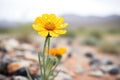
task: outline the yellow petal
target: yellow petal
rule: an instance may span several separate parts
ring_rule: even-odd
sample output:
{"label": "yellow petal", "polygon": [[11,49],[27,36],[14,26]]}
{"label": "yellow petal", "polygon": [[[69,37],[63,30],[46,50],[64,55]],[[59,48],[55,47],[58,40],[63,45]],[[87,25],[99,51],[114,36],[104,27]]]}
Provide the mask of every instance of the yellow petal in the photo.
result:
{"label": "yellow petal", "polygon": [[44,22],[43,22],[41,17],[37,17],[35,20],[35,24],[44,24]]}
{"label": "yellow petal", "polygon": [[35,22],[36,24],[40,22],[40,20],[41,22],[40,17],[37,17],[35,20]]}
{"label": "yellow petal", "polygon": [[59,53],[62,57],[67,51],[66,48],[62,47],[60,48],[59,49]]}
{"label": "yellow petal", "polygon": [[64,34],[68,31],[64,30],[54,30],[55,33],[60,34]]}
{"label": "yellow petal", "polygon": [[56,23],[56,25],[59,25],[63,23],[64,21],[65,20],[61,17],[58,17]]}
{"label": "yellow petal", "polygon": [[43,14],[42,17],[42,22],[43,20],[45,24],[46,23],[49,21],[49,15],[47,14]]}
{"label": "yellow petal", "polygon": [[31,26],[33,26],[33,30],[34,29],[37,31],[44,31],[45,30],[42,26],[34,24]]}
{"label": "yellow petal", "polygon": [[42,31],[38,32],[38,34],[44,37],[48,36],[48,31]]}
{"label": "yellow petal", "polygon": [[65,24],[61,24],[61,25],[56,27],[56,29],[60,29],[65,28],[68,26],[68,23],[63,23]]}
{"label": "yellow petal", "polygon": [[49,17],[51,22],[55,23],[56,21],[56,15],[54,14],[50,14],[50,16]]}
{"label": "yellow petal", "polygon": [[52,31],[50,31],[50,36],[54,37],[58,37],[60,35]]}
{"label": "yellow petal", "polygon": [[60,25],[60,28],[66,28],[68,25],[68,23],[63,23],[65,24]]}

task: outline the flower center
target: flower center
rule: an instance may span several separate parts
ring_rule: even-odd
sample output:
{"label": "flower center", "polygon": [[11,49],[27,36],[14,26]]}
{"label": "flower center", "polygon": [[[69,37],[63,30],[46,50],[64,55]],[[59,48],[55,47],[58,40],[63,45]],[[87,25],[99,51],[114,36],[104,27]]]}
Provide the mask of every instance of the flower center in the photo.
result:
{"label": "flower center", "polygon": [[49,22],[45,24],[45,29],[49,30],[50,31],[54,30],[55,29],[55,25],[52,23]]}

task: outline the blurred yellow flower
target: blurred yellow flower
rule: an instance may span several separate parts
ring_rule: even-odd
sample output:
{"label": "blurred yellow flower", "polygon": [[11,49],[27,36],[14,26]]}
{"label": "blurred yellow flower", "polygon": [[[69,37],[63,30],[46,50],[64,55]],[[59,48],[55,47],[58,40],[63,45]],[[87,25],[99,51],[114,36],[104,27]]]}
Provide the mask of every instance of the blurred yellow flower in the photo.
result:
{"label": "blurred yellow flower", "polygon": [[60,47],[62,48],[56,49],[58,48],[54,48],[50,49],[50,55],[52,55],[55,56],[53,55],[58,56],[62,56],[67,52],[66,48]]}
{"label": "blurred yellow flower", "polygon": [[67,27],[68,24],[66,23],[64,23],[64,19],[61,17],[56,17],[56,15],[54,14],[43,14],[43,15],[36,18],[34,22],[33,27],[37,32],[38,30],[38,34],[44,37],[48,36],[48,34],[53,37],[57,37],[62,34],[65,34],[66,32],[67,31],[62,29],[66,27]]}

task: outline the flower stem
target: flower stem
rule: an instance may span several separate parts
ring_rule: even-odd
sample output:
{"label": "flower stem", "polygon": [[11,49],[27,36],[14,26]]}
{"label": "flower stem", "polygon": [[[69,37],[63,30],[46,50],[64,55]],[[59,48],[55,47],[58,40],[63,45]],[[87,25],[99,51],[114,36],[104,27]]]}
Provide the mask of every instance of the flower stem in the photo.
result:
{"label": "flower stem", "polygon": [[40,55],[40,53],[38,53],[38,58],[40,70],[41,77],[42,75],[43,72],[42,71],[42,65]]}
{"label": "flower stem", "polygon": [[[47,59],[46,68],[48,68],[50,60],[49,61],[50,55],[49,57],[50,53],[49,55],[50,51],[50,36],[48,36],[48,50]],[[49,79],[49,76],[47,74],[47,79]],[[49,74],[49,69],[48,72]]]}
{"label": "flower stem", "polygon": [[45,61],[45,57],[46,59],[45,54],[46,46],[48,38],[47,36],[44,43],[43,54],[43,68],[44,74],[41,76],[43,76],[43,80],[46,80],[46,71],[45,66],[46,68]]}

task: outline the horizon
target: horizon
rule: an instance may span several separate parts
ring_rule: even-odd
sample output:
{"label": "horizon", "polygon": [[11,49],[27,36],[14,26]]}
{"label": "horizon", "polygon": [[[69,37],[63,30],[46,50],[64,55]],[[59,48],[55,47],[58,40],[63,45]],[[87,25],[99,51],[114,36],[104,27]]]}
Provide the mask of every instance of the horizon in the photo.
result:
{"label": "horizon", "polygon": [[68,14],[73,14],[81,16],[98,16],[103,17],[113,15],[119,15],[120,17],[120,10],[119,6],[120,8],[119,2],[120,4],[120,0],[108,0],[110,1],[106,0],[102,1],[98,0],[70,0],[72,1],[66,0],[59,0],[61,1],[57,0],[0,0],[0,12],[1,10],[0,16],[0,20],[15,21],[32,21],[36,18],[35,17],[40,15],[44,13],[54,13],[59,16],[59,15]]}
{"label": "horizon", "polygon": [[[116,17],[120,17],[120,15],[116,14],[107,15],[105,16],[94,15],[82,16],[84,15],[73,14],[69,13],[71,14],[64,14],[58,15],[63,17],[68,16],[75,16],[73,17],[78,16],[84,18],[94,17],[101,18]],[[14,24],[14,22],[19,23],[24,23],[29,22],[27,23],[32,22],[33,22],[33,20],[23,21],[19,20],[18,21],[16,20],[15,20],[11,21],[13,20],[0,19],[0,22],[11,22],[9,23],[13,22]]]}

